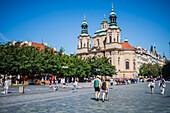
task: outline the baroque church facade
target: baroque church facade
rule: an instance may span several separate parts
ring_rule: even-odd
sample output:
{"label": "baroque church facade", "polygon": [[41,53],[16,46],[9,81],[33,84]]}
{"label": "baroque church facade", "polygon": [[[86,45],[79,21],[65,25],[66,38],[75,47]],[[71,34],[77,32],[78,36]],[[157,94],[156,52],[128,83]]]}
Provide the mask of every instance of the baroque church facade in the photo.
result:
{"label": "baroque church facade", "polygon": [[[83,58],[87,58],[95,56],[98,57],[105,57],[109,58],[110,63],[116,67],[116,72],[118,73],[114,76],[112,77],[119,78],[124,78],[122,77],[129,78],[134,78],[137,72],[137,59],[135,51],[136,49],[129,44],[127,39],[125,39],[125,42],[122,42],[120,37],[121,31],[121,30],[117,25],[117,18],[116,14],[113,9],[113,4],[109,19],[110,20],[109,24],[105,18],[105,17],[101,24],[101,29],[96,31],[94,36],[92,38],[88,33],[88,26],[84,16],[84,20],[81,26],[82,30],[80,35],[78,37],[78,43],[77,54]],[[91,37],[93,41],[93,45],[91,48]]]}

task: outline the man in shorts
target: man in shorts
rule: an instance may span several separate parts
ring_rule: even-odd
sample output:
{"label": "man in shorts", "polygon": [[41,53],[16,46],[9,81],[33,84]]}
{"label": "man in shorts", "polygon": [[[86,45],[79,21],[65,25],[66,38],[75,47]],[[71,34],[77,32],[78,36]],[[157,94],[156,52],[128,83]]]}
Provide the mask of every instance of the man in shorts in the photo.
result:
{"label": "man in shorts", "polygon": [[9,82],[7,78],[6,79],[4,83],[4,90],[5,94],[8,94]]}
{"label": "man in shorts", "polygon": [[95,97],[96,101],[99,101],[100,91],[100,87],[102,86],[101,81],[99,78],[98,74],[92,83],[94,84],[95,93]]}
{"label": "man in shorts", "polygon": [[107,102],[109,100],[108,97],[109,88],[108,87],[108,83],[105,79],[104,82],[102,84],[102,90],[103,94],[102,98],[102,102],[104,102],[104,99],[106,93]]}

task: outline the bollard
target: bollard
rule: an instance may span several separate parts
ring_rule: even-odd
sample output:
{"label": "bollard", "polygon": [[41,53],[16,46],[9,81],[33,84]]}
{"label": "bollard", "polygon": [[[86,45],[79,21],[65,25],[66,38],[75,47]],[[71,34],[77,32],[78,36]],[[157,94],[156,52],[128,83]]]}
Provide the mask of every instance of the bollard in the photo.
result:
{"label": "bollard", "polygon": [[19,86],[19,93],[22,94],[24,93],[24,86]]}

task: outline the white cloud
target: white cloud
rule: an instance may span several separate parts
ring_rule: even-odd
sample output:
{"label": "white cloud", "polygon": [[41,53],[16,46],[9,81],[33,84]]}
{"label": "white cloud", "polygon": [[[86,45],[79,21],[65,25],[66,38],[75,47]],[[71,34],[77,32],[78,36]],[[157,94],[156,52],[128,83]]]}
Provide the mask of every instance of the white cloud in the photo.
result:
{"label": "white cloud", "polygon": [[5,41],[9,40],[1,33],[0,34],[0,38]]}

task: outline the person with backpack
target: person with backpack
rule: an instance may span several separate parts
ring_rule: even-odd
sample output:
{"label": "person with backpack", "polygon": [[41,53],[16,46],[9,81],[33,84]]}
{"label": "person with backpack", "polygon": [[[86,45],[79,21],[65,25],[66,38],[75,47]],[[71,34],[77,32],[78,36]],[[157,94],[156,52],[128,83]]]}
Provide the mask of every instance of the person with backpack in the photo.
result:
{"label": "person with backpack", "polygon": [[109,88],[108,87],[108,83],[105,79],[104,82],[102,84],[102,90],[103,94],[102,98],[102,102],[104,102],[104,99],[106,93],[107,102],[109,100],[108,97]]}
{"label": "person with backpack", "polygon": [[94,84],[95,93],[95,97],[96,101],[99,101],[100,91],[100,87],[102,86],[101,81],[99,78],[98,74],[92,83]]}
{"label": "person with backpack", "polygon": [[161,93],[163,95],[164,95],[165,87],[166,87],[165,80],[163,79],[159,82],[158,86],[160,87]]}
{"label": "person with backpack", "polygon": [[151,93],[154,94],[154,90],[155,84],[152,79],[151,81],[148,85],[148,87],[152,88],[151,89]]}

